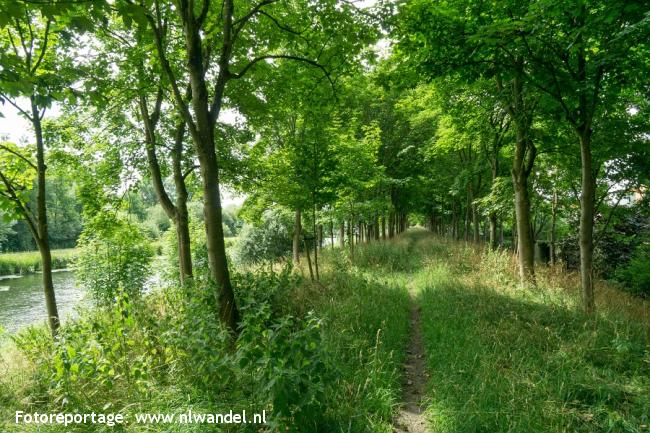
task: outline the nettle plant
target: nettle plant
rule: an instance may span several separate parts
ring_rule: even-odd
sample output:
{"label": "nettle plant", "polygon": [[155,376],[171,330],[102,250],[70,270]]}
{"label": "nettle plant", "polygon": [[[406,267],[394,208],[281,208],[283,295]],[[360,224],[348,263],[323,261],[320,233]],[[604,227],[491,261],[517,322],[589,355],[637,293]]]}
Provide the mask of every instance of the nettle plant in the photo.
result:
{"label": "nettle plant", "polygon": [[110,305],[115,302],[118,292],[122,291],[132,297],[138,297],[143,290],[149,274],[149,268],[153,255],[153,249],[150,242],[139,225],[122,216],[105,214],[99,214],[88,223],[79,240],[80,253],[77,262],[77,279],[81,286],[89,290],[96,301],[102,305]]}

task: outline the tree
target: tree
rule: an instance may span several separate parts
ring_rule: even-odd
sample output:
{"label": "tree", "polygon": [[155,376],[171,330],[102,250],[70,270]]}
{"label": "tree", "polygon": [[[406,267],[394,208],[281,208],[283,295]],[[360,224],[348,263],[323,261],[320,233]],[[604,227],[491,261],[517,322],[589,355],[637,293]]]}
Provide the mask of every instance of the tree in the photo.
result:
{"label": "tree", "polygon": [[407,74],[412,77],[414,71],[421,71],[431,77],[445,75],[452,71],[459,73],[467,81],[474,81],[480,78],[488,78],[494,82],[500,99],[510,118],[515,132],[515,148],[511,163],[511,175],[514,188],[514,200],[517,224],[517,245],[520,279],[523,284],[534,283],[534,244],[531,226],[529,181],[537,154],[537,147],[533,139],[533,123],[540,96],[526,79],[527,52],[521,38],[517,24],[527,12],[528,2],[475,3],[463,0],[441,4],[424,1],[411,2],[402,6],[397,17],[398,27],[396,33],[400,40],[396,52],[397,57],[413,71]]}
{"label": "tree", "polygon": [[625,85],[648,72],[643,47],[650,36],[650,25],[646,16],[650,9],[645,2],[583,0],[573,3],[558,3],[539,1],[532,3],[527,15],[517,24],[520,37],[526,47],[529,63],[527,73],[531,82],[554,99],[563,113],[564,120],[571,126],[579,143],[581,168],[580,231],[581,282],[584,308],[589,314],[594,311],[593,237],[596,197],[596,182],[601,162],[594,160],[592,145],[594,133],[598,134],[600,117],[609,115],[605,108],[610,107]]}
{"label": "tree", "polygon": [[[219,169],[215,144],[215,126],[223,106],[227,84],[233,80],[241,79],[257,64],[275,60],[286,59],[306,62],[325,70],[318,60],[288,52],[282,36],[296,36],[290,24],[286,26],[281,23],[285,17],[294,24],[303,24],[299,14],[318,11],[295,11],[290,8],[279,5],[269,11],[275,2],[264,0],[258,4],[225,0],[222,8],[206,0],[199,5],[192,1],[182,0],[173,8],[164,8],[158,1],[154,1],[151,9],[134,7],[129,1],[121,6],[123,15],[147,22],[155,40],[155,45],[164,74],[172,89],[176,106],[186,124],[194,145],[200,165],[203,190],[205,224],[211,275],[218,287],[219,316],[223,324],[235,332],[239,316],[230,279],[224,242],[221,211]],[[184,44],[181,56],[186,60],[191,96],[190,104],[183,96],[178,76],[169,59],[172,55],[165,45],[165,30],[168,20],[176,22],[182,34]],[[329,13],[334,12],[334,4],[324,8]],[[213,50],[218,51],[215,65],[213,61]],[[214,88],[209,90],[211,80]]]}
{"label": "tree", "polygon": [[[52,262],[49,239],[46,199],[46,165],[42,121],[55,95],[66,84],[61,78],[66,75],[58,66],[56,57],[58,49],[64,41],[59,32],[60,28],[51,16],[31,5],[21,4],[14,12],[18,12],[3,25],[4,31],[0,40],[0,57],[3,66],[0,83],[0,101],[9,103],[31,123],[35,137],[34,160],[29,156],[24,155],[24,150],[10,144],[2,145],[2,151],[5,156],[14,159],[17,164],[6,160],[1,177],[4,188],[2,192],[6,204],[26,222],[41,254],[43,282],[49,325],[54,336],[59,326],[59,319],[52,277]],[[18,167],[35,174],[37,196],[35,213],[28,207],[24,193],[29,187],[29,177],[17,171]],[[24,97],[29,101],[24,109]]]}

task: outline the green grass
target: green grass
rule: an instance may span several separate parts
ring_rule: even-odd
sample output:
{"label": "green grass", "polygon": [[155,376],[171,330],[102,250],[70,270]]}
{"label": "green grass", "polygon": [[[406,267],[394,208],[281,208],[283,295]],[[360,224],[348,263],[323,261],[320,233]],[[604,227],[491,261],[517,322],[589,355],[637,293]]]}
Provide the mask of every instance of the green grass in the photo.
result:
{"label": "green grass", "polygon": [[[581,311],[577,276],[556,269],[539,267],[537,289],[518,288],[515,263],[509,253],[490,253],[480,248],[437,238],[422,230],[411,230],[392,242],[358,246],[353,257],[326,248],[321,256],[321,283],[311,283],[304,278],[259,272],[235,277],[234,284],[243,307],[243,331],[234,349],[215,320],[212,292],[198,287],[186,293],[176,288],[147,296],[144,301],[106,311],[94,310],[64,324],[59,344],[53,348],[45,329],[33,329],[2,349],[0,364],[0,432],[49,432],[114,431],[107,427],[59,428],[9,424],[15,410],[180,413],[191,407],[197,412],[268,409],[275,423],[270,431],[333,432],[392,432],[391,420],[401,395],[401,374],[409,330],[409,289],[420,309],[429,378],[425,403],[431,433],[498,432],[544,433],[577,432],[645,433],[650,431],[650,304],[600,282],[597,287],[598,316],[589,319]],[[171,431],[185,433],[221,431],[207,425],[141,426],[131,424],[121,432]],[[249,426],[238,426],[225,431],[255,431]]]}
{"label": "green grass", "polygon": [[[40,271],[41,267],[41,260],[39,251],[30,251],[28,252],[6,253],[0,254],[0,275],[22,275]],[[77,252],[73,247],[69,249],[64,249],[52,250],[52,261],[54,269],[62,269],[67,267],[73,262]]]}
{"label": "green grass", "polygon": [[430,376],[428,387],[428,416],[432,432],[604,432],[647,432],[650,421],[650,334],[647,303],[602,285],[598,287],[600,295],[599,314],[594,318],[586,317],[579,308],[579,296],[573,285],[575,280],[554,270],[540,268],[538,289],[525,289],[517,287],[509,254],[483,252],[459,245],[431,239],[427,242],[435,254],[425,254],[425,265],[414,277],[415,286],[419,289],[418,300],[422,308],[422,324]]}
{"label": "green grass", "polygon": [[[229,346],[210,306],[214,299],[211,293],[193,290],[189,298],[176,288],[146,297],[142,304],[122,305],[111,311],[94,310],[64,324],[58,344],[53,347],[44,328],[23,332],[0,365],[0,432],[61,432],[114,431],[105,427],[47,427],[10,424],[14,411],[65,412],[182,413],[192,407],[195,412],[226,412],[230,409],[251,411],[267,409],[275,424],[269,431],[391,432],[392,415],[401,395],[401,370],[408,333],[409,298],[403,286],[373,282],[352,272],[348,262],[332,259],[324,265],[321,284],[313,284],[299,278],[289,278],[260,273],[235,277],[234,282],[243,305],[244,327],[234,350]],[[186,433],[220,431],[209,425],[139,426],[133,424],[123,430],[128,432],[169,431]],[[250,426],[238,426],[226,431],[258,431]]]}

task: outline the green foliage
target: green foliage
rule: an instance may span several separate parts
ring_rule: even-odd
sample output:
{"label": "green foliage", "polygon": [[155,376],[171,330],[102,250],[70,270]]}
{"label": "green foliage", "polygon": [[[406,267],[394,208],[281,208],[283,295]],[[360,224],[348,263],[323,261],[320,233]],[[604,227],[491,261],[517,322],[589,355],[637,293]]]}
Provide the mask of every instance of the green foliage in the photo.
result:
{"label": "green foliage", "polygon": [[411,270],[418,265],[417,261],[412,256],[412,242],[400,241],[395,243],[376,242],[372,242],[357,250],[352,258],[352,263],[360,267],[370,271],[391,272],[402,272]]}
{"label": "green foliage", "polygon": [[86,225],[79,241],[79,255],[76,263],[78,280],[83,287],[90,291],[94,298],[101,304],[111,304],[116,301],[117,294],[121,291],[132,297],[137,297],[142,291],[149,274],[149,266],[154,253],[150,242],[139,225],[122,216],[115,216],[111,214],[99,214]]}
{"label": "green foliage", "polygon": [[[400,368],[407,327],[408,298],[404,290],[375,284],[342,271],[326,276],[328,293],[306,284],[287,269],[279,273],[238,274],[233,277],[243,315],[239,337],[234,345],[214,314],[216,306],[212,287],[196,285],[183,288],[171,287],[138,299],[119,292],[111,308],[91,309],[64,324],[55,343],[43,328],[28,328],[14,337],[14,341],[29,362],[31,381],[27,392],[36,399],[38,410],[117,412],[130,416],[137,412],[186,412],[189,406],[196,412],[211,412],[266,409],[270,420],[267,431],[388,431],[400,386]],[[125,431],[141,431],[142,426],[130,425]],[[201,426],[191,426],[191,432],[204,431]],[[253,431],[246,425],[234,431]],[[84,426],[79,426],[67,431],[83,431]]]}
{"label": "green foliage", "polygon": [[153,239],[158,239],[166,231],[170,228],[171,224],[169,218],[165,213],[161,206],[154,206],[147,208],[145,217],[142,224],[146,231],[148,236]]}
{"label": "green foliage", "polygon": [[261,222],[254,224],[245,225],[239,237],[234,254],[236,258],[240,263],[247,264],[252,264],[273,261],[286,257],[291,250],[292,246],[293,218],[290,212],[280,208],[275,208],[267,211],[262,215]]}
{"label": "green foliage", "polygon": [[628,264],[616,271],[615,278],[619,281],[623,282],[629,289],[633,293],[645,296],[650,298],[650,244],[646,243],[642,243],[636,247],[632,254],[631,258]]}

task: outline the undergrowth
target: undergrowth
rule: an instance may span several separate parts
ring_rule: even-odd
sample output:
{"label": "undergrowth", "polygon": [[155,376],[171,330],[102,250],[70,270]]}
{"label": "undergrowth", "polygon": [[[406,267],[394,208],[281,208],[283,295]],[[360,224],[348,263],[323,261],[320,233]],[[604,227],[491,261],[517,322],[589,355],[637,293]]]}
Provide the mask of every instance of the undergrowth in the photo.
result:
{"label": "undergrowth", "polygon": [[650,326],[647,303],[602,282],[597,287],[599,313],[594,317],[587,317],[581,311],[578,276],[558,269],[538,266],[536,288],[519,288],[512,255],[504,251],[493,252],[431,237],[422,241],[420,248],[427,249],[427,243],[438,251],[425,259],[426,265],[414,276],[419,292],[418,300],[422,308],[422,323],[430,377],[428,388],[428,415],[432,432],[608,432],[642,433],[649,430],[650,418]]}
{"label": "undergrowth", "polygon": [[[135,300],[123,295],[114,307],[91,310],[64,324],[59,340],[53,344],[44,328],[30,328],[18,334],[0,356],[0,415],[0,432],[79,432],[115,430],[105,426],[48,427],[12,424],[15,410],[50,412],[120,412],[132,420],[135,413],[214,413],[267,410],[269,422],[264,431],[337,432],[391,432],[391,419],[400,400],[401,369],[408,339],[410,290],[422,312],[421,319],[429,376],[426,403],[431,432],[608,432],[643,433],[648,431],[650,399],[650,324],[648,303],[601,281],[597,286],[598,315],[589,318],[580,311],[579,277],[555,267],[537,267],[537,288],[519,288],[513,256],[507,251],[488,251],[481,247],[441,239],[421,230],[411,230],[392,242],[357,246],[353,255],[329,247],[321,253],[321,283],[312,283],[287,269],[276,273],[259,271],[237,274],[233,279],[243,319],[235,346],[216,320],[213,289],[205,284],[187,288],[169,287]],[[168,431],[173,432],[260,431],[260,425],[142,425],[131,423],[120,429],[129,432]]]}
{"label": "undergrowth", "polygon": [[122,293],[114,307],[92,309],[63,324],[58,340],[53,343],[44,327],[31,327],[13,337],[13,352],[0,365],[0,431],[17,432],[43,431],[62,432],[114,431],[115,427],[99,425],[55,426],[13,424],[14,412],[122,413],[130,423],[119,428],[128,432],[162,431],[190,432],[237,431],[260,431],[260,425],[221,426],[194,424],[145,425],[134,423],[136,413],[186,413],[190,408],[196,413],[259,412],[266,410],[269,423],[262,427],[265,431],[335,432],[390,432],[392,414],[399,399],[400,371],[407,332],[408,297],[402,288],[376,284],[352,275],[344,264],[338,263],[325,272],[321,284],[312,284],[288,272],[239,274],[233,278],[243,317],[239,336],[234,346],[216,318],[213,291],[209,285],[196,285],[190,288],[169,287],[135,300]]}

